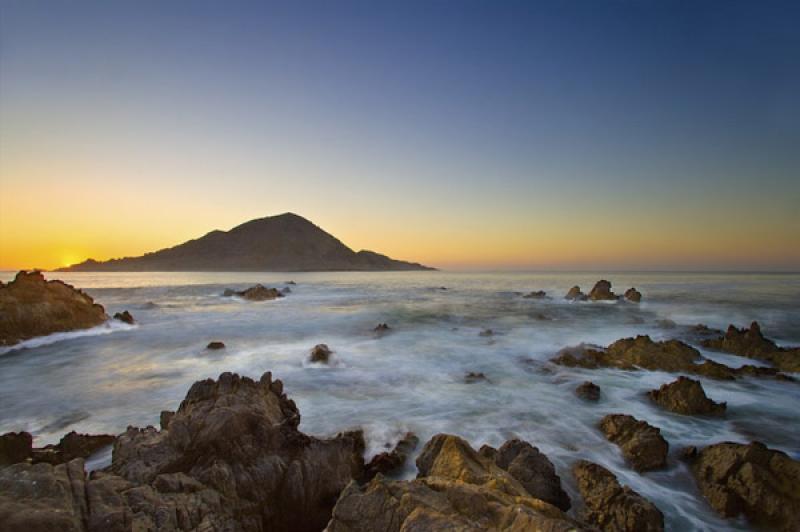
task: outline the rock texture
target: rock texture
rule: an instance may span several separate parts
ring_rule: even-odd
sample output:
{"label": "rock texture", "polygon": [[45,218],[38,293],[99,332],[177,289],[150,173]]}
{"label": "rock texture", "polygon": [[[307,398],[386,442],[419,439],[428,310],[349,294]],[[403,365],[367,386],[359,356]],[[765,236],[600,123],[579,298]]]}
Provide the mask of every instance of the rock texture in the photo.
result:
{"label": "rock texture", "polygon": [[57,280],[47,282],[39,271],[30,272],[20,271],[12,282],[5,284],[0,283],[0,345],[12,345],[20,341],[50,334],[94,327],[105,322],[108,318],[102,306],[95,303],[91,297],[69,285]]}
{"label": "rock texture", "polygon": [[458,437],[439,434],[428,442],[417,460],[418,478],[412,481],[393,481],[379,475],[366,485],[351,483],[339,498],[327,529],[330,532],[347,532],[453,530],[566,531],[586,529],[551,504],[530,496],[523,486],[508,473],[478,453]]}
{"label": "rock texture", "polygon": [[62,269],[66,271],[307,271],[429,270],[433,268],[414,263],[395,260],[380,254],[366,250],[355,252],[331,235],[304,218],[292,213],[286,213],[281,215],[252,220],[227,231],[213,231],[200,238],[188,241],[180,245],[139,256],[100,262],[91,259]]}
{"label": "rock texture", "polygon": [[722,415],[726,409],[726,403],[717,403],[707,397],[700,382],[686,377],[681,376],[674,382],[662,385],[658,390],[651,390],[648,394],[651,400],[668,410],[676,413],[688,415]]}
{"label": "rock texture", "polygon": [[0,467],[24,461],[31,456],[32,448],[32,435],[26,432],[10,432],[0,436]]}
{"label": "rock texture", "polygon": [[587,296],[581,291],[580,287],[576,285],[569,290],[565,296],[565,299],[569,300],[573,300],[582,301],[587,299]]}
{"label": "rock texture", "polygon": [[800,463],[779,451],[769,449],[761,443],[742,444],[726,442],[706,447],[694,457],[690,467],[700,490],[711,506],[722,516],[732,518],[743,514],[754,525],[770,530],[795,531],[800,530]]}
{"label": "rock texture", "polygon": [[666,461],[668,450],[668,443],[661,435],[659,429],[650,425],[646,422],[638,420],[633,416],[621,414],[612,414],[604,417],[600,424],[600,428],[608,440],[619,446],[626,461],[637,471],[642,472],[662,468],[666,465]]}
{"label": "rock texture", "polygon": [[370,480],[379,474],[390,474],[395,472],[402,468],[410,455],[416,448],[419,442],[419,438],[414,434],[409,432],[399,441],[392,451],[380,453],[374,457],[365,467],[365,473],[363,479],[366,481]]}
{"label": "rock texture", "polygon": [[600,387],[590,381],[586,381],[580,385],[576,388],[575,393],[582,399],[589,401],[597,401],[600,399],[600,395],[601,391]]}
{"label": "rock texture", "polygon": [[62,437],[58,444],[52,445],[48,445],[42,448],[34,448],[31,453],[32,461],[35,463],[43,462],[55,465],[69,462],[77,458],[87,458],[101,449],[109,446],[113,444],[116,438],[114,435],[96,435],[80,434],[73,431]]}
{"label": "rock texture", "polygon": [[617,300],[618,296],[611,291],[612,286],[610,282],[606,280],[599,280],[594,286],[588,295],[589,299],[594,301],[603,300]]}
{"label": "rock texture", "polygon": [[581,515],[587,522],[596,526],[602,531],[615,532],[655,532],[664,530],[664,517],[656,506],[627,486],[623,487],[612,473],[600,465],[582,460],[573,465],[573,473],[586,508]]}
{"label": "rock texture", "polygon": [[637,303],[641,302],[642,295],[639,291],[632,287],[625,291],[624,296],[626,300]]}
{"label": "rock texture", "polygon": [[704,340],[701,345],[708,348],[723,351],[750,358],[762,360],[770,363],[782,371],[793,372],[800,372],[800,348],[787,349],[778,347],[774,342],[764,337],[758,323],[753,321],[748,329],[739,329],[731,324],[723,337]]}

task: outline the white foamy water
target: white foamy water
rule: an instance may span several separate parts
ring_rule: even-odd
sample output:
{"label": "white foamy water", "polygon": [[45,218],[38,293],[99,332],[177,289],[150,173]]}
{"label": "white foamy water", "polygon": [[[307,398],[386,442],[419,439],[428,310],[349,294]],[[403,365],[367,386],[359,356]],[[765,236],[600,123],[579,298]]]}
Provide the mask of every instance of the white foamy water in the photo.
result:
{"label": "white foamy water", "polygon": [[[439,431],[464,436],[476,448],[485,443],[497,446],[513,436],[525,439],[549,455],[575,504],[578,499],[569,467],[579,457],[603,464],[662,509],[669,529],[746,529],[744,522],[719,520],[706,504],[676,454],[683,446],[729,441],[748,442],[756,439],[800,459],[800,384],[753,379],[726,382],[701,379],[710,398],[729,403],[725,418],[686,417],[663,412],[648,401],[644,393],[676,378],[676,374],[564,368],[547,363],[559,348],[584,342],[604,345],[626,336],[649,333],[655,340],[674,337],[692,341],[686,326],[702,323],[719,328],[759,321],[765,333],[782,345],[800,345],[800,275],[786,274],[481,273],[412,272],[404,273],[214,273],[50,274],[86,290],[111,313],[128,309],[138,321],[137,327],[115,326],[33,340],[0,356],[0,432],[23,429],[33,433],[37,444],[53,443],[69,430],[93,433],[120,433],[129,425],[157,425],[160,410],[175,410],[193,381],[231,371],[257,378],[266,370],[284,381],[287,394],[296,401],[302,415],[301,430],[322,437],[359,426],[365,430],[370,456],[411,430],[424,442]],[[662,429],[672,451],[668,469],[640,475],[625,466],[618,449],[597,430],[598,421],[608,413],[629,413]],[[560,298],[575,283],[587,291],[599,278],[609,278],[618,294],[633,285],[645,295],[643,304],[569,303]],[[225,288],[242,289],[256,283],[282,288],[290,278],[298,283],[284,300],[255,303],[220,296]],[[602,400],[595,404],[579,401],[572,390],[586,379],[602,387]],[[320,342],[335,350],[331,366],[307,363],[308,351]],[[730,355],[702,351],[711,358],[733,366],[758,362]],[[540,289],[555,297],[549,300],[523,299],[520,294]],[[464,383],[468,371],[484,372],[488,382]],[[212,352],[204,348],[211,340],[225,341],[226,349]],[[378,337],[371,329],[385,321],[393,330]],[[658,322],[669,319],[678,326],[663,329]],[[490,337],[478,336],[487,327],[496,333]],[[95,460],[98,466],[110,458],[106,455]],[[415,474],[411,463],[405,476]]]}

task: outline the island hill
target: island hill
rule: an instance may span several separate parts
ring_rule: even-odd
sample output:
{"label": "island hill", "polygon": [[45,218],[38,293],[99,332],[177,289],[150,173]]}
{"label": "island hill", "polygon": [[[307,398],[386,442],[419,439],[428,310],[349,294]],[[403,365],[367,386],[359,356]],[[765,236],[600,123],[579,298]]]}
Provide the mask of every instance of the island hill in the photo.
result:
{"label": "island hill", "polygon": [[129,257],[101,262],[92,259],[57,270],[78,272],[85,271],[280,271],[405,271],[434,269],[420,264],[396,260],[374,252],[364,250],[355,252],[333,236],[303,217],[292,213],[252,220],[227,231],[215,230],[200,238],[138,257]]}

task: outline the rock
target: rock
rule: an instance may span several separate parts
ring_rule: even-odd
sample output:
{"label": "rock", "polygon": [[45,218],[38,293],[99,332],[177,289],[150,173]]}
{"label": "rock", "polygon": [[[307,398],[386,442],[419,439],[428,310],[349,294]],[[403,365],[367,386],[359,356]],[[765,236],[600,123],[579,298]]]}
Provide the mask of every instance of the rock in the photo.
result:
{"label": "rock", "polygon": [[136,322],[131,314],[126,310],[120,313],[119,312],[114,314],[113,319],[132,325]]}
{"label": "rock", "polygon": [[473,383],[481,381],[489,381],[483,372],[474,372],[470,371],[465,375],[464,380],[465,383]]}
{"label": "rock", "polygon": [[590,292],[588,296],[590,300],[594,301],[601,300],[617,300],[618,296],[611,291],[611,283],[606,280],[599,280],[594,286]]}
{"label": "rock", "polygon": [[414,433],[408,432],[397,444],[391,452],[384,452],[377,455],[365,466],[364,481],[368,481],[379,474],[390,474],[402,468],[410,454],[415,450],[419,442],[418,438]]}
{"label": "rock", "polygon": [[690,467],[701,493],[718,513],[727,518],[735,518],[742,514],[754,525],[769,530],[795,531],[800,530],[800,463],[782,452],[770,449],[757,441],[748,445],[726,442],[708,446],[694,455]]}
{"label": "rock", "polygon": [[625,291],[624,296],[626,300],[637,303],[641,302],[642,295],[639,291],[632,287]]}
{"label": "rock", "polygon": [[313,363],[321,363],[328,364],[332,352],[326,344],[317,344],[311,351],[309,360]]}
{"label": "rock", "polygon": [[588,523],[595,525],[602,531],[637,532],[664,531],[664,517],[655,505],[627,486],[622,487],[615,476],[604,467],[581,459],[572,468],[580,492],[585,504],[585,510],[582,516]]}
{"label": "rock", "polygon": [[562,488],[560,478],[556,473],[555,468],[548,458],[535,447],[529,443],[518,439],[507,440],[497,451],[487,446],[483,446],[480,451],[481,455],[494,461],[495,465],[506,471],[523,486],[531,496],[549,503],[566,512],[571,506],[570,498]]}
{"label": "rock", "polygon": [[0,436],[0,467],[25,461],[31,456],[32,448],[32,435],[26,432],[10,432]]}
{"label": "rock", "polygon": [[169,425],[175,414],[175,411],[163,410],[160,414],[160,426],[161,430],[168,430]]}
{"label": "rock", "polygon": [[636,471],[641,472],[662,468],[666,465],[666,459],[668,451],[668,443],[661,435],[659,429],[650,425],[644,421],[640,421],[630,415],[618,414],[606,415],[601,421],[600,428],[608,440],[619,446],[625,459]]}
{"label": "rock", "polygon": [[112,445],[115,441],[116,437],[112,435],[94,435],[82,434],[72,431],[64,436],[57,445],[48,445],[43,448],[32,450],[32,459],[33,463],[38,463],[42,462],[54,465],[66,463],[78,458],[84,459],[89,457],[101,449]]}
{"label": "rock", "polygon": [[391,329],[388,325],[387,323],[379,323],[373,330],[374,332],[381,333],[387,332]]}
{"label": "rock", "polygon": [[535,320],[541,321],[553,321],[553,318],[550,317],[542,313],[538,313],[532,316]]}
{"label": "rock", "polygon": [[291,285],[296,285],[296,282],[292,280],[289,281],[284,284]]}
{"label": "rock", "polygon": [[668,410],[679,414],[692,415],[702,414],[721,415],[726,411],[726,403],[716,403],[707,397],[699,381],[681,376],[674,382],[662,385],[658,390],[651,390],[648,394],[651,400]]}
{"label": "rock", "polygon": [[0,345],[8,346],[32,338],[51,334],[95,327],[105,322],[108,318],[102,306],[95,303],[91,297],[69,285],[57,280],[46,281],[39,271],[20,271],[12,282],[0,285]]}
{"label": "rock", "polygon": [[600,387],[590,381],[586,381],[580,385],[576,388],[575,393],[582,399],[589,401],[598,401],[600,397]]}
{"label": "rock", "polygon": [[576,285],[571,288],[565,296],[565,299],[569,300],[578,301],[583,301],[587,299],[587,296],[581,291],[579,286]]}
{"label": "rock", "polygon": [[275,288],[267,288],[260,284],[254,286],[242,291],[235,291],[231,289],[226,289],[223,293],[223,297],[237,296],[252,301],[260,301],[271,300],[284,297],[284,293]]}
{"label": "rock", "polygon": [[292,291],[290,287],[286,286],[279,292],[284,295],[289,294],[292,292]]}
{"label": "rock", "polygon": [[333,516],[326,530],[330,532],[416,531],[439,530],[537,530],[558,532],[585,529],[553,505],[530,496],[522,485],[507,472],[479,454],[464,441],[455,436],[439,434],[428,442],[417,460],[418,478],[411,481],[393,481],[379,475],[366,485],[350,484],[341,495],[333,511]]}
{"label": "rock", "polygon": [[676,322],[670,319],[661,319],[656,322],[657,327],[658,327],[662,329],[669,329],[667,330],[675,329],[677,326]]}
{"label": "rock", "polygon": [[479,334],[479,336],[484,337],[489,337],[494,335],[494,331],[491,329],[483,329]]}
{"label": "rock", "polygon": [[206,348],[210,350],[218,350],[223,349],[226,347],[224,343],[220,341],[211,341],[207,346]]}
{"label": "rock", "polygon": [[533,291],[523,296],[523,298],[534,299],[542,299],[547,298],[547,295],[545,291],[540,290],[538,291]]}
{"label": "rock", "polygon": [[225,289],[222,295],[224,296],[222,297],[230,297],[234,296],[238,294],[238,292],[233,290],[234,289],[227,288],[229,289]]}
{"label": "rock", "polygon": [[701,342],[704,347],[727,352],[746,357],[762,360],[770,363],[781,371],[800,372],[800,348],[780,348],[772,341],[764,337],[758,323],[753,321],[748,329],[738,329],[731,324],[723,337],[705,340]]}

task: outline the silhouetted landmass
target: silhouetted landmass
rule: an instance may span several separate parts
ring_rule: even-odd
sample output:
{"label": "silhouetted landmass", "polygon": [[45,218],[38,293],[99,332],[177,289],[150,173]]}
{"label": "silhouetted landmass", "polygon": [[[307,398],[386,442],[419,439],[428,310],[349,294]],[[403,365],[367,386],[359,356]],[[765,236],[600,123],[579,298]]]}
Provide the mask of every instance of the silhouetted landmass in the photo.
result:
{"label": "silhouetted landmass", "polygon": [[374,252],[364,250],[356,252],[331,235],[304,218],[292,213],[252,220],[227,231],[213,231],[200,238],[188,241],[182,244],[138,257],[129,257],[102,262],[89,259],[84,262],[59,269],[58,271],[384,271],[429,270],[433,269],[420,264],[396,260]]}

